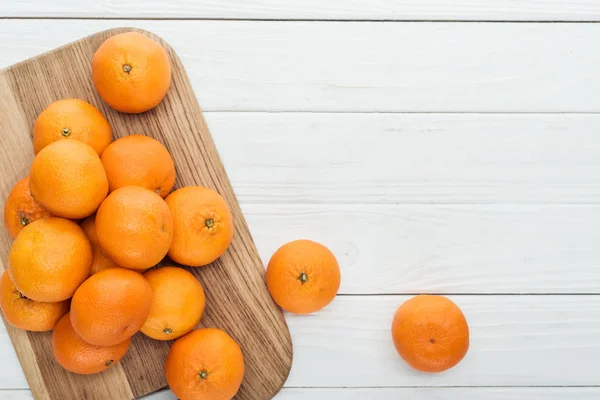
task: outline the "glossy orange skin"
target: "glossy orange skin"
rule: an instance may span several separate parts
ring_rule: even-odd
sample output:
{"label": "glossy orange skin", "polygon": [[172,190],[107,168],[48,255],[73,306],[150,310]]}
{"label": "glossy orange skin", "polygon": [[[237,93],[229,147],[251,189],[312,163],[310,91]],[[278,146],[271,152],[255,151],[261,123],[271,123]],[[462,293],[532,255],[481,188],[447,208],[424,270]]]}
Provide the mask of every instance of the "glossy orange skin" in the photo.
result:
{"label": "glossy orange skin", "polygon": [[167,383],[175,395],[182,400],[229,400],[233,398],[241,385],[244,375],[244,361],[242,352],[238,344],[225,332],[218,329],[208,328],[196,330],[175,341],[168,354],[165,366],[165,372]]}
{"label": "glossy orange skin", "polygon": [[414,369],[424,372],[441,372],[453,367],[465,357],[469,347],[469,330],[466,318],[458,306],[446,297],[437,295],[418,295],[406,301],[400,306],[395,315],[392,326],[392,335],[394,344],[401,357]]}
{"label": "glossy orange skin", "polygon": [[339,265],[335,257],[328,248],[318,243],[308,240],[297,240],[288,243],[279,248],[272,256],[267,267],[266,276],[266,281],[268,289],[276,303],[285,310],[298,314],[305,314],[319,311],[330,303],[335,297],[339,289],[341,278]]}
{"label": "glossy orange skin", "polygon": [[71,303],[71,321],[76,332],[88,343],[98,346],[112,346],[122,342],[133,336],[145,322],[151,309],[153,293],[151,287],[140,273],[122,268],[110,268],[93,275],[77,289]]}
{"label": "glossy orange skin", "polygon": [[107,255],[121,267],[133,269],[147,269],[159,263],[167,253],[173,238],[173,218],[169,209],[164,200],[156,193],[140,187],[132,186],[126,186],[111,193],[102,204],[96,215],[96,231],[100,245]]}
{"label": "glossy orange skin", "polygon": [[176,177],[175,165],[168,151],[161,143],[154,139],[143,135],[129,135],[121,138],[112,143],[103,154],[101,158],[109,183],[110,192],[125,186],[140,186],[155,192],[164,198],[168,195],[174,185]]}
{"label": "glossy orange skin", "polygon": [[56,141],[70,139],[80,141],[91,146],[99,156],[112,141],[112,131],[108,122],[98,109],[81,99],[64,99],[52,103],[37,117],[33,131],[33,139],[34,153],[38,154],[44,147]]}
{"label": "glossy orange skin", "polygon": [[63,315],[69,311],[69,300],[65,301],[53,303],[41,302],[37,302],[27,298],[22,295],[13,284],[7,271],[5,271],[0,279],[0,306],[6,320],[16,328],[31,331],[40,332],[52,330]]}
{"label": "glossy orange skin", "polygon": [[108,194],[108,181],[98,154],[89,146],[76,140],[61,140],[52,143],[40,151],[34,159],[30,171],[30,185],[31,195],[43,206],[54,215],[71,219],[82,219],[94,213]]}
{"label": "glossy orange skin", "polygon": [[113,346],[96,346],[86,343],[76,332],[71,323],[70,314],[66,314],[58,323],[54,330],[52,338],[52,347],[55,358],[60,365],[67,370],[73,373],[86,375],[99,373],[109,368],[119,362],[126,354],[130,346],[131,338]]}
{"label": "glossy orange skin", "polygon": [[97,91],[104,100],[113,108],[119,111],[129,113],[140,113],[151,109],[158,105],[165,96],[169,88],[171,80],[171,68],[168,55],[165,50],[159,43],[148,37],[136,32],[129,32],[116,35],[106,40],[98,49],[92,58],[92,78]]}
{"label": "glossy orange skin", "polygon": [[226,251],[232,241],[234,227],[231,213],[224,199],[213,189],[197,186],[188,186],[177,190],[169,195],[165,200],[172,213],[175,224],[173,242],[168,253],[169,257],[178,263],[189,266],[204,266],[214,261]]}
{"label": "glossy orange skin", "polygon": [[106,255],[100,245],[97,237],[95,221],[95,215],[92,215],[84,220],[80,225],[91,244],[93,252],[93,258],[91,270],[92,275],[102,270],[110,268],[118,268],[119,266]]}
{"label": "glossy orange skin", "polygon": [[6,200],[4,208],[4,224],[10,236],[14,239],[26,225],[38,219],[51,216],[51,214],[34,199],[31,195],[29,187],[29,176],[21,180],[13,187]]}
{"label": "glossy orange skin", "polygon": [[8,272],[17,289],[27,297],[33,300],[41,302],[59,302],[70,298],[82,282],[89,276],[92,262],[92,248],[82,229],[75,222],[62,218],[53,217],[37,220],[26,226],[14,241],[9,254]]}
{"label": "glossy orange skin", "polygon": [[170,340],[178,338],[189,332],[199,323],[205,308],[205,295],[201,284],[189,271],[176,267],[163,267],[147,271],[144,276],[152,288],[154,295],[151,310],[148,318],[140,330],[146,335],[157,340]]}

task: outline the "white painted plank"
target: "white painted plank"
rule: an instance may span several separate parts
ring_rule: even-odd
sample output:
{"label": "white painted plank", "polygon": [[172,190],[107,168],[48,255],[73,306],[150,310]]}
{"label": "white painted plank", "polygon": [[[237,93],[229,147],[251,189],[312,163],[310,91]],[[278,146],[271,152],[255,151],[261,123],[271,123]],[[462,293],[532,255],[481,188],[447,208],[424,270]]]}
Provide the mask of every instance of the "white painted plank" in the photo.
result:
{"label": "white painted plank", "polygon": [[187,69],[204,110],[277,111],[318,111],[463,112],[600,112],[599,53],[594,51],[600,32],[600,24],[479,23],[475,24],[447,23],[395,23],[218,21],[41,20],[0,20],[0,66],[6,66],[75,39],[106,28],[133,25],[153,31],[168,40],[179,53]]}
{"label": "white painted plank", "polygon": [[600,332],[600,296],[451,296],[462,309],[470,325],[471,344],[469,353],[457,367],[441,374],[423,374],[412,370],[398,357],[391,339],[391,321],[398,306],[409,297],[403,296],[375,296],[371,297],[339,297],[327,308],[320,313],[308,316],[287,316],[294,345],[294,361],[291,373],[286,385],[292,387],[427,386],[540,386],[599,385],[600,378],[595,367],[600,356],[600,344],[597,339]]}
{"label": "white painted plank", "polygon": [[394,1],[378,0],[330,0],[326,1],[314,0],[230,0],[226,1],[214,0],[174,0],[167,2],[163,0],[102,0],[83,2],[79,0],[54,0],[51,4],[43,0],[11,1],[0,2],[0,16],[17,17],[119,18],[223,18],[246,19],[282,19],[391,20],[510,20],[587,21],[600,19],[600,6],[592,0],[490,0],[483,2],[476,0],[398,0]]}
{"label": "white painted plank", "polygon": [[361,205],[241,205],[260,253],[265,265],[277,248],[288,241],[305,237],[325,244],[335,253],[342,270],[341,294],[430,293],[600,293],[599,259],[600,207],[596,206],[383,206]]}
{"label": "white painted plank", "polygon": [[396,114],[246,113],[206,113],[207,120],[237,194],[243,204],[258,203],[393,203],[444,203],[600,203],[600,115],[582,115]]}
{"label": "white painted plank", "polygon": [[[428,375],[412,371],[398,356],[393,347],[390,331],[391,321],[397,308],[408,296],[348,296],[338,298],[320,313],[308,316],[286,315],[294,343],[294,363],[286,387],[401,387],[428,386],[432,387],[461,386],[598,386],[600,382],[595,366],[600,356],[600,344],[597,339],[600,332],[600,296],[452,296],[453,300],[462,308],[469,322],[471,334],[471,346],[466,358],[455,368],[444,373]],[[0,366],[0,388],[28,388],[15,358],[7,357]],[[12,349],[5,333],[0,336],[0,349],[8,354]]]}
{"label": "white painted plank", "polygon": [[[560,400],[568,399],[585,400],[597,400],[600,396],[600,388],[567,387],[555,388],[481,388],[321,388],[317,389],[309,388],[284,388],[274,399],[279,400],[297,400],[301,399],[324,400],[363,400],[369,398],[380,400],[420,400],[424,399],[433,400]],[[8,391],[0,390],[0,398],[4,400],[33,400],[32,394],[28,390]],[[143,400],[178,400],[171,392],[166,390],[141,399]]]}

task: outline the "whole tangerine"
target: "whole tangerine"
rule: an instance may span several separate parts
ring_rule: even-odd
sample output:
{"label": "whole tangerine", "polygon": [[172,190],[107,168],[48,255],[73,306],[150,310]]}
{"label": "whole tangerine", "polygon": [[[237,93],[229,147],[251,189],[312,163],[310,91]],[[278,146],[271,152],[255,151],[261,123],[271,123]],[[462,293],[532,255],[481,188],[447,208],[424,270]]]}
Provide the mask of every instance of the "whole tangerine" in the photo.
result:
{"label": "whole tangerine", "polygon": [[101,205],[96,215],[96,232],[101,247],[109,257],[119,265],[125,268],[136,269],[147,269],[159,263],[167,253],[173,238],[173,218],[168,206],[162,198],[154,192],[137,186],[126,186],[112,192]]}
{"label": "whole tangerine", "polygon": [[112,131],[109,123],[97,108],[82,99],[63,99],[52,103],[42,111],[35,122],[33,132],[33,139],[34,153],[37,154],[45,147],[54,141],[69,139],[77,140],[89,145],[100,155],[112,140]]}
{"label": "whole tangerine", "polygon": [[130,338],[139,330],[146,320],[151,309],[153,293],[151,287],[140,273],[122,268],[110,268],[94,274],[81,285],[74,294],[71,304],[71,322],[76,332],[86,342],[98,346],[112,346],[120,343]]}
{"label": "whole tangerine", "polygon": [[266,274],[266,281],[269,292],[277,304],[285,310],[298,314],[305,314],[319,311],[330,303],[335,297],[339,289],[341,278],[339,265],[333,253],[326,247],[321,244],[308,240],[297,240],[288,243],[279,248],[273,255],[268,264]]}
{"label": "whole tangerine", "polygon": [[12,280],[17,288],[25,297],[40,302],[59,302],[70,298],[82,282],[89,276],[92,262],[92,248],[82,229],[75,222],[62,218],[53,217],[37,220],[26,226],[14,241],[9,253],[8,271]]}
{"label": "whole tangerine", "polygon": [[131,135],[120,138],[107,147],[101,158],[108,179],[110,192],[125,186],[140,186],[155,192],[164,198],[168,195],[174,185],[176,177],[175,165],[167,149],[158,141],[150,137],[142,135]]}
{"label": "whole tangerine", "polygon": [[37,302],[26,297],[14,286],[7,271],[5,271],[0,279],[0,306],[6,320],[14,327],[25,330],[39,332],[52,330],[63,315],[69,311],[69,300],[54,303],[44,302]]}
{"label": "whole tangerine", "polygon": [[112,346],[95,346],[84,341],[77,333],[72,326],[69,312],[59,321],[54,330],[52,337],[52,348],[56,361],[65,369],[73,373],[86,375],[98,373],[104,371],[119,362],[126,354],[130,346],[131,338],[126,339],[122,342]]}
{"label": "whole tangerine", "polygon": [[469,329],[465,316],[457,305],[446,297],[437,295],[418,295],[404,302],[397,311],[393,320],[392,329],[393,342],[400,356],[414,369],[424,372],[441,372],[453,367],[465,357],[469,347]]}
{"label": "whole tangerine", "polygon": [[140,330],[146,335],[157,340],[173,340],[189,332],[200,322],[205,306],[205,296],[201,283],[189,272],[179,267],[163,267],[150,270],[143,275],[152,288],[154,294],[150,313],[146,321]]}
{"label": "whole tangerine", "polygon": [[104,41],[94,54],[92,61],[92,74],[93,82],[99,94],[112,108],[125,113],[139,113],[147,111],[157,106],[167,94],[171,81],[171,68],[168,55],[164,48],[156,41],[138,32],[128,32],[113,36]]}
{"label": "whole tangerine", "polygon": [[30,184],[31,195],[44,207],[54,215],[71,219],[81,219],[93,214],[108,194],[108,183],[105,172],[99,157],[95,150],[87,144],[74,140],[60,140],[52,143],[42,149],[33,160],[30,172]]}
{"label": "whole tangerine", "polygon": [[165,200],[173,215],[174,225],[174,232],[173,241],[168,253],[169,257],[178,263],[189,266],[204,266],[214,261],[226,251],[233,239],[233,221],[231,213],[224,199],[213,189],[197,186],[187,186],[179,189],[170,194]]}
{"label": "whole tangerine", "polygon": [[238,344],[225,332],[219,329],[207,328],[193,331],[175,341],[168,354],[165,365],[165,372],[167,383],[175,395],[182,400],[230,400],[235,396],[241,385],[244,375],[244,361],[243,354]]}
{"label": "whole tangerine", "polygon": [[7,198],[4,208],[4,224],[9,234],[14,240],[21,231],[25,226],[38,219],[48,217],[52,215],[34,199],[31,195],[29,187],[29,176],[19,181],[12,189]]}

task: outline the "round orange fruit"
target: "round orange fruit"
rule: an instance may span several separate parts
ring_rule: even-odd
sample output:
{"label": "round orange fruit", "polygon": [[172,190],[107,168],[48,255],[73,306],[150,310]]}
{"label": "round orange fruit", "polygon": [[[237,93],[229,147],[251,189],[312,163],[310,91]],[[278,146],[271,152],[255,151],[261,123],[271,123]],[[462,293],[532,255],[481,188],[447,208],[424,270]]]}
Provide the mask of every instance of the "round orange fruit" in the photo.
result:
{"label": "round orange fruit", "polygon": [[465,357],[469,347],[469,328],[465,317],[459,307],[449,299],[443,296],[435,295],[418,295],[404,302],[397,311],[393,320],[392,329],[393,342],[400,356],[414,369],[424,372],[441,372],[453,367]]}
{"label": "round orange fruit", "polygon": [[98,109],[81,99],[64,99],[52,103],[37,117],[33,131],[33,138],[34,154],[38,153],[49,144],[60,140],[71,139],[80,141],[90,146],[100,155],[112,140],[112,131],[108,122]]}
{"label": "round orange fruit", "polygon": [[218,329],[208,328],[196,330],[176,340],[169,351],[165,365],[165,372],[167,383],[175,395],[182,400],[230,400],[235,396],[241,385],[244,375],[244,363],[243,354],[238,344],[225,332]]}
{"label": "round orange fruit", "polygon": [[34,199],[31,195],[29,187],[29,176],[19,181],[13,188],[7,197],[4,209],[4,224],[10,236],[14,239],[25,226],[38,219],[51,216],[51,214]]}
{"label": "round orange fruit", "polygon": [[101,247],[100,247],[96,231],[95,215],[92,215],[84,220],[81,224],[81,226],[91,244],[93,252],[93,258],[91,270],[92,275],[102,270],[110,268],[120,267],[106,255]]}
{"label": "round orange fruit", "polygon": [[152,305],[148,318],[140,330],[146,335],[157,340],[168,340],[175,339],[191,331],[199,322],[203,313],[205,305],[205,295],[201,284],[191,273],[181,268],[173,267],[163,267],[150,270],[143,275],[152,288],[154,293]]}
{"label": "round orange fruit", "polygon": [[177,190],[169,195],[165,200],[173,215],[174,225],[174,232],[173,241],[168,253],[169,257],[176,262],[188,266],[204,266],[214,261],[226,251],[233,238],[233,222],[231,213],[224,199],[213,189],[197,186],[189,186]]}
{"label": "round orange fruit", "polygon": [[129,135],[121,138],[112,143],[103,154],[101,158],[107,175],[110,192],[125,186],[141,186],[156,193],[165,198],[174,186],[176,175],[174,163],[167,149],[158,141],[150,137],[142,135]]}
{"label": "round orange fruit", "polygon": [[136,186],[126,186],[111,193],[102,204],[96,215],[96,231],[100,245],[107,255],[120,266],[132,269],[147,269],[159,263],[167,253],[173,239],[173,217],[164,200],[155,192]]}
{"label": "round orange fruit", "polygon": [[70,298],[82,282],[89,276],[92,262],[92,251],[91,246],[83,231],[76,223],[62,218],[52,217],[37,220],[26,226],[14,241],[9,253],[8,271],[12,280],[19,291],[27,298],[41,302],[58,302]]}
{"label": "round orange fruit", "polygon": [[50,144],[40,151],[34,159],[30,171],[30,185],[31,195],[43,206],[54,215],[71,219],[79,219],[87,217],[95,212],[108,193],[108,183],[105,172],[98,154],[90,146],[75,140],[62,140]]}
{"label": "round orange fruit", "polygon": [[341,277],[339,265],[335,257],[328,248],[318,243],[308,240],[297,240],[288,243],[279,248],[273,255],[268,264],[266,274],[266,281],[269,292],[277,304],[285,310],[298,314],[305,314],[319,311],[330,303],[335,297],[339,289]]}
{"label": "round orange fruit", "polygon": [[103,43],[94,54],[92,61],[92,74],[93,82],[100,96],[113,108],[119,111],[129,113],[140,113],[151,109],[158,105],[165,96],[169,88],[171,80],[171,68],[168,55],[164,48],[157,42],[149,37],[136,32],[129,32],[112,36]]}
{"label": "round orange fruit", "polygon": [[122,268],[110,268],[94,274],[81,285],[74,294],[71,304],[71,321],[75,330],[85,342],[98,346],[113,346],[130,338],[139,330],[146,320],[151,309],[153,293],[151,287],[140,273]]}
{"label": "round orange fruit", "polygon": [[55,358],[61,366],[72,373],[88,375],[102,372],[119,362],[126,354],[130,346],[131,338],[126,339],[122,342],[112,346],[97,346],[89,344],[82,339],[76,332],[71,323],[70,314],[66,314],[58,323],[55,328],[52,337],[52,347]]}
{"label": "round orange fruit", "polygon": [[42,302],[37,302],[27,298],[17,290],[10,278],[9,274],[5,271],[0,279],[0,306],[6,320],[15,327],[20,329],[39,332],[52,330],[63,315],[68,312],[69,306],[69,300],[54,303]]}

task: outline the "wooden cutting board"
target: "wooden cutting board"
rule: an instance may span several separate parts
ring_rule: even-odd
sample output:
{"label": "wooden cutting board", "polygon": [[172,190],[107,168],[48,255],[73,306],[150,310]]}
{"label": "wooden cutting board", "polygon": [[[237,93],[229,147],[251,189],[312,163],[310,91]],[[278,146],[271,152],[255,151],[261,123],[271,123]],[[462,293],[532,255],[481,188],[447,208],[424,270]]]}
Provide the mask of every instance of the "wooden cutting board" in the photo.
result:
{"label": "wooden cutting board", "polygon": [[[131,115],[115,112],[102,101],[93,86],[91,76],[91,59],[94,52],[105,39],[117,33],[135,30],[127,28],[102,32],[0,71],[0,213],[3,208],[6,197],[14,184],[27,175],[32,158],[32,128],[37,115],[51,102],[66,98],[81,98],[98,107],[111,123],[115,138],[140,133],[156,138],[166,146],[174,158],[177,170],[176,186],[201,185],[216,189],[227,201],[234,217],[235,233],[230,248],[221,258],[209,266],[189,269],[203,284],[208,299],[201,325],[224,329],[241,345],[245,358],[245,378],[236,399],[270,399],[280,390],[291,368],[292,348],[289,332],[282,314],[268,294],[264,279],[264,268],[183,66],[171,47],[149,32],[139,31],[162,43],[169,53],[173,69],[172,85],[164,101],[155,109],[141,115]],[[51,349],[51,333],[33,333],[15,329],[4,322],[35,398],[58,400],[109,399],[113,400],[137,398],[166,387],[163,366],[170,343],[151,340],[139,333],[135,336],[127,356],[117,365],[102,374],[83,376],[66,372],[54,361]],[[0,229],[0,268],[4,270],[12,240],[5,229]]]}

